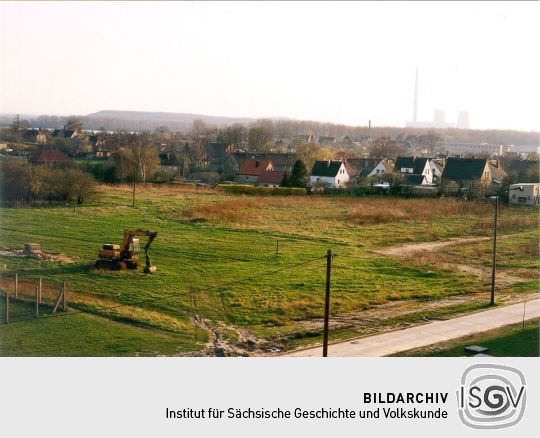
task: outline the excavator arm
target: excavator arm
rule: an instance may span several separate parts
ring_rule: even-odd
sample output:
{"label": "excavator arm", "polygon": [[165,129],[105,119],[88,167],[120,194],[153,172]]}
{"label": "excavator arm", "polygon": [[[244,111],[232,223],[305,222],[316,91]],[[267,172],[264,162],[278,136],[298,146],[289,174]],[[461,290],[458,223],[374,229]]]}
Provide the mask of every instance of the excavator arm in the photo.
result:
{"label": "excavator arm", "polygon": [[144,247],[144,251],[145,255],[146,263],[144,271],[146,273],[155,272],[156,268],[151,265],[150,257],[148,251],[153,241],[157,236],[157,232],[152,230],[136,229],[138,230],[124,230],[124,236],[121,247],[121,252],[127,256],[134,237],[147,236],[148,240]]}
{"label": "excavator arm", "polygon": [[151,265],[150,257],[148,253],[148,251],[153,241],[157,236],[157,232],[153,231],[152,231],[148,234],[148,240],[144,247],[145,257],[146,263],[144,271],[146,273],[156,272],[156,267]]}

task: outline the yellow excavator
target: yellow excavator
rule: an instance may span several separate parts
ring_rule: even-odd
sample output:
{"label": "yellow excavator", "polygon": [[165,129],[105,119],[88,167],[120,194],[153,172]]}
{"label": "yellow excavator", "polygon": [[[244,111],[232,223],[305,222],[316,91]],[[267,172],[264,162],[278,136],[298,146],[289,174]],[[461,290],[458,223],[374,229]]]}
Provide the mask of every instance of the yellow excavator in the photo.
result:
{"label": "yellow excavator", "polygon": [[124,236],[121,245],[115,244],[104,244],[98,254],[99,258],[95,263],[95,268],[105,270],[116,270],[139,269],[143,266],[139,260],[140,246],[140,241],[138,237],[146,236],[148,239],[144,247],[145,258],[146,262],[144,272],[148,274],[156,272],[157,268],[151,265],[150,259],[148,251],[153,241],[157,236],[157,231],[138,229],[136,230],[124,230]]}

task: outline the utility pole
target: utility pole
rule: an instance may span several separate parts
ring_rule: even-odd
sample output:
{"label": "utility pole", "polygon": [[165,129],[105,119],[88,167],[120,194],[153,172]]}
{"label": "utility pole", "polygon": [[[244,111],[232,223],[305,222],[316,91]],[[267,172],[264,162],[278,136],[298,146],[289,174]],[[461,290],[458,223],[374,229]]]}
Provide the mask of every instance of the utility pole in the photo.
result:
{"label": "utility pole", "polygon": [[497,227],[498,200],[499,196],[495,196],[494,218],[493,223],[493,243],[492,266],[491,290],[491,296],[490,305],[495,305],[495,283],[496,261],[496,249]]}
{"label": "utility pole", "polygon": [[38,284],[36,284],[35,289],[35,318],[38,318],[39,316],[39,288]]}
{"label": "utility pole", "polygon": [[328,345],[329,323],[330,299],[330,287],[331,271],[332,251],[329,249],[326,256],[327,260],[326,273],[326,280],[325,303],[324,325],[323,340],[323,357],[328,357]]}
{"label": "utility pole", "polygon": [[135,163],[133,163],[133,183],[132,202],[132,206],[134,209],[135,205],[135,201],[136,183],[136,176]]}
{"label": "utility pole", "polygon": [[5,323],[8,324],[9,324],[10,320],[10,314],[9,305],[9,293],[10,292],[6,291],[5,298]]}

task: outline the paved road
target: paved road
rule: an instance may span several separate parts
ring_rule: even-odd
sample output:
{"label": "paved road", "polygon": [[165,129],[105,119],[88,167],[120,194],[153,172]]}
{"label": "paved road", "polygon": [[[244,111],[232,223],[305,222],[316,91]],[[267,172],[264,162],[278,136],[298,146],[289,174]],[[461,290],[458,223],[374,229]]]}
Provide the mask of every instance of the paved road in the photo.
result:
{"label": "paved road", "polygon": [[[334,344],[329,346],[329,356],[346,357],[369,356],[384,356],[407,350],[432,344],[523,321],[524,303],[519,303],[511,305],[500,307],[479,312],[469,315],[454,318],[444,321],[438,321],[405,329]],[[525,308],[525,320],[540,316],[540,298],[526,302]],[[322,346],[290,353],[286,356],[306,357],[322,355]]]}

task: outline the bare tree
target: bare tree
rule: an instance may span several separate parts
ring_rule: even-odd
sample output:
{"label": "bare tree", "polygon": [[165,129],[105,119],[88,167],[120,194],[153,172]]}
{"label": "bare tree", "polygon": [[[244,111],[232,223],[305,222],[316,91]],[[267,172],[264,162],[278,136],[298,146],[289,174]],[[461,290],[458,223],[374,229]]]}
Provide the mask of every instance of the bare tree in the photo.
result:
{"label": "bare tree", "polygon": [[254,126],[249,129],[248,136],[248,142],[251,149],[258,151],[264,150],[267,144],[272,141],[272,133],[267,127],[259,126]]}
{"label": "bare tree", "polygon": [[373,158],[388,158],[392,159],[396,158],[399,154],[403,153],[403,149],[399,143],[390,139],[390,137],[381,137],[372,142],[369,148],[369,156]]}
{"label": "bare tree", "polygon": [[76,116],[69,116],[65,128],[67,130],[72,130],[78,132],[80,132],[83,128],[83,124],[81,120],[81,119]]}
{"label": "bare tree", "polygon": [[305,164],[310,172],[316,160],[331,160],[333,157],[333,152],[317,143],[306,143],[301,145],[296,148],[296,154],[299,160],[302,160]]}

